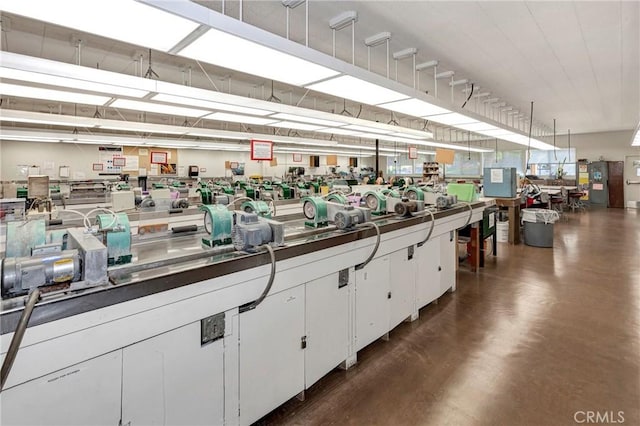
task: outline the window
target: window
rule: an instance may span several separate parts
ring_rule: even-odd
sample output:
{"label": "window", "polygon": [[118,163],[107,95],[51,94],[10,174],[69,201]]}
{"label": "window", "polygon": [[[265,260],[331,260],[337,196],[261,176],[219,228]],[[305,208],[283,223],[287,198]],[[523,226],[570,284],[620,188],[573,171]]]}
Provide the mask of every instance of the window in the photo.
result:
{"label": "window", "polygon": [[482,176],[482,157],[481,153],[470,152],[456,152],[454,156],[454,163],[449,165],[445,165],[445,177],[478,177]]}
{"label": "window", "polygon": [[504,151],[492,152],[483,154],[483,168],[489,168],[493,167],[502,168],[506,168],[511,167],[516,168],[517,175],[524,176],[524,168],[526,151],[518,150],[512,150],[508,151]]}

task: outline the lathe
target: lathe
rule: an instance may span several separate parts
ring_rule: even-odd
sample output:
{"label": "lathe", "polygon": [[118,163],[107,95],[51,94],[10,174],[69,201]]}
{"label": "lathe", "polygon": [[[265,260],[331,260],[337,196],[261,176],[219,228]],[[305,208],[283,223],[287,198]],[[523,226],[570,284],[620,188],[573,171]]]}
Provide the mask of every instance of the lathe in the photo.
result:
{"label": "lathe", "polygon": [[[326,223],[317,228],[304,225],[311,219],[302,201],[285,199],[272,219],[242,209],[239,202],[187,209],[197,223],[140,235],[137,231],[143,213],[126,214],[103,211],[77,219],[77,227],[47,226],[44,220],[7,222],[4,232],[17,236],[6,245],[2,269],[2,310],[0,314],[2,361],[13,365],[2,379],[2,424],[150,424],[157,423],[206,424],[250,424],[309,387],[338,365],[348,368],[357,361],[357,352],[407,319],[416,319],[420,309],[455,287],[455,230],[469,221],[481,221],[485,202],[454,206],[442,211],[414,211],[400,218],[397,213],[372,216],[370,210],[310,196],[317,213],[326,207]],[[16,346],[14,336],[24,336]]]}

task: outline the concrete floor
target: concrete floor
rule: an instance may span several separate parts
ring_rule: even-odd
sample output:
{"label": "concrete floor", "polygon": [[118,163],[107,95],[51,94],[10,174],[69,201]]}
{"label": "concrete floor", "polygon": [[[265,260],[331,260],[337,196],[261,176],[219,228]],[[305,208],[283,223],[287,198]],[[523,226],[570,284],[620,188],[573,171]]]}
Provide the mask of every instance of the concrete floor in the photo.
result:
{"label": "concrete floor", "polygon": [[568,214],[568,221],[561,220],[555,227],[554,249],[499,244],[498,258],[489,258],[484,269],[477,276],[464,267],[458,272],[458,291],[443,296],[438,303],[423,308],[417,321],[402,324],[391,332],[389,341],[378,341],[358,353],[358,364],[348,371],[335,370],[307,391],[305,402],[291,400],[261,420],[260,424],[355,425],[568,425],[591,422],[640,425],[640,212],[609,209],[594,209],[585,213]]}

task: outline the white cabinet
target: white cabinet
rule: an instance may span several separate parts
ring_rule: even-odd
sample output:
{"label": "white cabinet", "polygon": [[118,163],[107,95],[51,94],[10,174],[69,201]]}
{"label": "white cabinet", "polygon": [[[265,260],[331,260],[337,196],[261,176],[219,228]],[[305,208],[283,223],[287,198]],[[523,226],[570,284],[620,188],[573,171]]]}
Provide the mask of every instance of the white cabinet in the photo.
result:
{"label": "white cabinet", "polygon": [[356,272],[355,282],[356,300],[356,351],[360,350],[387,333],[389,329],[390,317],[389,297],[390,289],[390,283],[389,256],[384,256],[373,260],[364,268]]}
{"label": "white cabinet", "polygon": [[417,278],[416,304],[418,309],[423,307],[435,300],[440,296],[440,289],[441,285],[440,274],[441,265],[440,267],[441,244],[439,238],[433,238],[422,246],[416,248]]}
{"label": "white cabinet", "polygon": [[441,268],[440,275],[440,296],[450,289],[455,292],[456,286],[456,265],[457,261],[456,252],[456,231],[452,231],[444,234],[439,237],[440,243],[440,264]]}
{"label": "white cabinet", "polygon": [[201,346],[200,321],[179,328],[133,345],[123,349],[122,375],[123,379],[122,394],[122,414],[123,424],[142,425],[169,425],[188,424],[193,425],[222,424],[224,419],[223,340],[221,339]]}
{"label": "white cabinet", "polygon": [[389,331],[411,316],[415,311],[415,303],[417,262],[415,256],[414,246],[397,251],[390,254],[390,290],[391,294],[390,305],[390,318]]}
{"label": "white cabinet", "polygon": [[304,332],[305,285],[299,286],[268,296],[256,309],[239,314],[240,364],[240,423],[244,425],[253,423],[292,397],[304,390],[304,350],[301,343]]}
{"label": "white cabinet", "polygon": [[42,424],[69,425],[118,425],[120,420],[122,351],[118,350],[78,364],[17,386],[3,390],[1,396],[0,423],[4,425],[33,425]]}
{"label": "white cabinet", "polygon": [[340,285],[338,272],[306,283],[306,307],[305,311],[306,333],[305,366],[305,388],[309,388],[314,383],[346,359],[348,355],[349,339],[348,329],[349,325],[348,315],[349,309],[349,292],[354,286],[346,282]]}

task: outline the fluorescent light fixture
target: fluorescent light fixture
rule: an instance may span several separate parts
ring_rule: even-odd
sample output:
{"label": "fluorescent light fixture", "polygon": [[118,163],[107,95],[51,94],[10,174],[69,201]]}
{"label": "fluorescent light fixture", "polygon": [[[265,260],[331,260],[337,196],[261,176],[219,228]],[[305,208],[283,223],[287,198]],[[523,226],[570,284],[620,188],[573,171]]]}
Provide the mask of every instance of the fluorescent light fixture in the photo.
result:
{"label": "fluorescent light fixture", "polygon": [[66,88],[105,93],[122,96],[135,97],[140,98],[146,96],[149,92],[147,91],[94,82],[95,81],[86,81],[73,78],[62,77],[34,72],[7,68],[3,64],[0,68],[0,78],[32,83],[36,83],[45,85],[58,86]]}
{"label": "fluorescent light fixture", "polygon": [[474,122],[476,123],[472,123],[460,124],[455,127],[457,127],[461,129],[474,132],[487,131],[492,131],[499,130],[498,128],[489,124],[482,122]]}
{"label": "fluorescent light fixture", "polygon": [[416,54],[417,52],[417,48],[407,48],[393,53],[393,59],[398,60],[407,58]]}
{"label": "fluorescent light fixture", "polygon": [[46,125],[66,126],[71,127],[94,127],[97,125],[92,120],[84,117],[76,117],[45,113],[38,113],[16,110],[0,109],[0,121],[35,124]]}
{"label": "fluorescent light fixture", "polygon": [[342,128],[325,128],[323,129],[319,129],[315,131],[318,132],[338,135],[351,136],[356,136],[360,133],[359,132],[351,130],[347,130]]}
{"label": "fluorescent light fixture", "polygon": [[425,137],[404,133],[392,133],[391,136],[403,138],[413,139],[418,140],[425,139]]}
{"label": "fluorescent light fixture", "polygon": [[507,130],[499,128],[495,129],[477,130],[474,132],[487,136],[497,137],[500,138],[501,136],[510,134],[511,132]]}
{"label": "fluorescent light fixture", "polygon": [[461,124],[474,123],[479,121],[458,113],[452,112],[452,113],[436,115],[426,117],[428,120],[437,122],[443,124],[453,126],[457,126]]}
{"label": "fluorescent light fixture", "polygon": [[334,30],[339,30],[349,25],[353,22],[358,22],[358,15],[356,11],[346,11],[332,18],[329,22],[329,26]]}
{"label": "fluorescent light fixture", "polygon": [[[312,139],[308,139],[293,137],[288,137],[277,136],[273,137],[267,137],[266,139],[279,144],[289,144],[298,145],[311,146],[330,147],[335,146],[339,143],[336,141],[328,140]],[[265,136],[269,135],[265,135],[261,138],[265,140]]]}
{"label": "fluorescent light fixture", "polygon": [[391,38],[391,33],[389,32],[383,32],[376,34],[366,38],[364,42],[366,46],[371,47],[373,47],[381,44],[385,42]]}
{"label": "fluorescent light fixture", "polygon": [[341,126],[345,124],[344,122],[340,122],[336,121],[320,119],[291,114],[283,113],[278,113],[271,116],[271,117],[276,118],[283,120],[299,121],[305,123],[315,124],[325,126]]}
{"label": "fluorescent light fixture", "polygon": [[283,6],[288,7],[292,9],[300,5],[301,4],[305,3],[306,0],[282,0],[282,2]]}
{"label": "fluorescent light fixture", "polygon": [[482,93],[474,94],[474,96],[472,97],[477,98],[489,96],[492,94],[489,92],[480,92]]}
{"label": "fluorescent light fixture", "polygon": [[337,75],[338,72],[328,68],[256,43],[212,28],[177,53],[179,55],[234,70],[294,85],[301,86]]}
{"label": "fluorescent light fixture", "polygon": [[273,111],[227,104],[223,103],[185,97],[161,93],[153,96],[151,99],[156,101],[179,104],[203,108],[248,114],[262,116],[268,115],[273,113]]}
{"label": "fluorescent light fixture", "polygon": [[119,108],[133,110],[157,113],[191,117],[201,117],[210,113],[210,111],[189,108],[173,106],[148,102],[139,101],[124,99],[116,99],[110,106],[115,108]]}
{"label": "fluorescent light fixture", "polygon": [[635,132],[635,134],[633,138],[632,137],[632,142],[631,146],[640,146],[640,125],[639,125]]}
{"label": "fluorescent light fixture", "polygon": [[241,123],[249,124],[262,125],[269,125],[275,122],[276,120],[268,118],[258,117],[254,117],[234,114],[219,112],[214,113],[203,117],[206,119],[221,121]]}
{"label": "fluorescent light fixture", "polygon": [[485,103],[494,103],[499,101],[499,98],[489,98],[482,101]]}
{"label": "fluorescent light fixture", "polygon": [[307,131],[314,131],[322,128],[321,126],[309,124],[293,122],[289,121],[278,121],[278,122],[267,124],[268,126],[285,128],[292,129]]}
{"label": "fluorescent light fixture", "polygon": [[424,62],[416,65],[415,69],[418,71],[420,71],[437,66],[439,62],[438,60],[432,60],[430,61]]}
{"label": "fluorescent light fixture", "polygon": [[198,27],[197,23],[132,0],[111,0],[104,2],[97,2],[82,0],[65,0],[63,8],[59,3],[49,0],[3,0],[1,10],[46,22],[129,43],[162,51],[168,51]]}
{"label": "fluorescent light fixture", "polygon": [[91,105],[103,105],[110,101],[111,97],[56,90],[26,86],[4,83],[0,83],[0,93],[6,96],[11,96],[35,99],[82,104]]}
{"label": "fluorescent light fixture", "polygon": [[449,86],[454,87],[452,86],[464,85],[468,84],[470,80],[466,79],[459,79],[461,80],[456,80],[449,83]]}
{"label": "fluorescent light fixture", "polygon": [[188,128],[180,126],[175,126],[147,123],[123,121],[117,120],[97,119],[93,119],[96,123],[96,127],[103,129],[126,131],[137,132],[170,134],[183,135],[187,133]]}
{"label": "fluorescent light fixture", "polygon": [[503,112],[510,111],[514,108],[510,106],[511,107],[501,108],[500,111]]}
{"label": "fluorescent light fixture", "polygon": [[439,114],[449,113],[450,111],[444,108],[413,98],[379,105],[379,107],[404,114],[420,117]]}
{"label": "fluorescent light fixture", "polygon": [[409,96],[348,75],[344,75],[324,81],[306,86],[307,88],[332,95],[371,105],[376,105],[408,98]]}
{"label": "fluorescent light fixture", "polygon": [[437,78],[435,79],[440,79],[453,77],[455,74],[455,72],[453,71],[444,71],[446,72],[437,73],[435,77]]}
{"label": "fluorescent light fixture", "polygon": [[347,125],[342,128],[361,132],[373,133],[377,133],[381,135],[384,134],[389,134],[393,132],[392,130],[379,129],[379,128],[365,126],[357,125]]}

